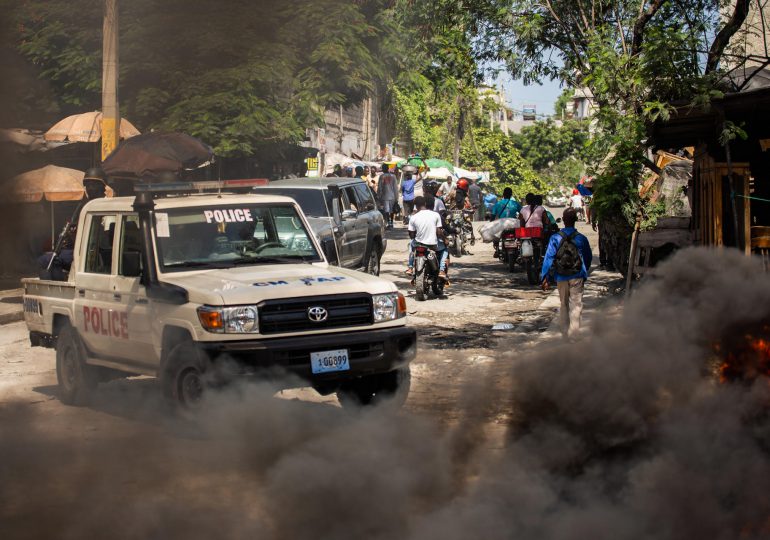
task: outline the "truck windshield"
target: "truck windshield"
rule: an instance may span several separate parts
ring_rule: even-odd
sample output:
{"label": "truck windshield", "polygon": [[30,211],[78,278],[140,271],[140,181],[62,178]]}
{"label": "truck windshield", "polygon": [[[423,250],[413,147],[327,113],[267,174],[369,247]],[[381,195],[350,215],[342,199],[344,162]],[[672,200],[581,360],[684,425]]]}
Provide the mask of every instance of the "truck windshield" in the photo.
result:
{"label": "truck windshield", "polygon": [[271,187],[267,188],[255,188],[254,193],[262,193],[287,196],[293,198],[298,204],[307,216],[316,217],[328,217],[333,203],[333,198],[330,192],[326,189],[317,189],[282,187]]}
{"label": "truck windshield", "polygon": [[182,271],[205,268],[229,268],[237,265],[317,262],[322,261],[300,217],[292,205],[273,205],[245,204],[173,209],[166,212],[156,212],[156,233],[159,261],[164,272]]}

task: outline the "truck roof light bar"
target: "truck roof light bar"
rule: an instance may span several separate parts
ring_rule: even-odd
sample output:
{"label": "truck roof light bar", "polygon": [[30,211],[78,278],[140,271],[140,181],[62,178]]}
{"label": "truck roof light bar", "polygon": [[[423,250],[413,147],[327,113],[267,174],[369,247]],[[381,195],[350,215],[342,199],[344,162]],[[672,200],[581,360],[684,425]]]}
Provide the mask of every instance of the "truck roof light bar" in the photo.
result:
{"label": "truck roof light bar", "polygon": [[162,194],[175,194],[201,192],[209,190],[247,189],[254,187],[267,185],[270,181],[266,178],[256,178],[252,179],[238,179],[203,181],[180,182],[166,183],[138,184],[134,185],[134,192],[146,192]]}

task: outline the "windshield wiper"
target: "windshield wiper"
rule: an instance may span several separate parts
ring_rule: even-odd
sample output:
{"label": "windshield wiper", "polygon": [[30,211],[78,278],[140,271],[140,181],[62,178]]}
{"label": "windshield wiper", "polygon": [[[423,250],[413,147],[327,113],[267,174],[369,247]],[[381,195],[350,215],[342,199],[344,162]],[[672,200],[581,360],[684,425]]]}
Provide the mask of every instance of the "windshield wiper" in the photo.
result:
{"label": "windshield wiper", "polygon": [[233,264],[232,263],[196,261],[181,261],[179,262],[169,263],[163,265],[167,268],[179,268],[183,267],[196,268],[200,268],[204,267],[218,269],[222,269],[231,268]]}

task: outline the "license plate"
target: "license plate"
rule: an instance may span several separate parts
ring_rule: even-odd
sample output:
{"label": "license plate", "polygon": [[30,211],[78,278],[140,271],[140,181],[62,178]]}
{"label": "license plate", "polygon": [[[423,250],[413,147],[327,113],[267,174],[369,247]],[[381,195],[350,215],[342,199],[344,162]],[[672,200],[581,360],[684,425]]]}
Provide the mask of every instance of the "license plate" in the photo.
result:
{"label": "license plate", "polygon": [[346,371],[350,369],[348,353],[347,349],[336,350],[320,352],[311,352],[311,365],[312,373],[317,374],[331,372]]}

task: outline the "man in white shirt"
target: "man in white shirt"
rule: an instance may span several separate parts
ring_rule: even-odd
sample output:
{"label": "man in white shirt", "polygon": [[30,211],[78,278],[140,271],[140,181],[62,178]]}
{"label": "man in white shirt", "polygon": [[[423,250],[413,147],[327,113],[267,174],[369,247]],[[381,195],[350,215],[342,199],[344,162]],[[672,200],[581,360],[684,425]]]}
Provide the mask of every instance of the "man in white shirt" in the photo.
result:
{"label": "man in white shirt", "polygon": [[584,204],[583,197],[577,189],[573,189],[573,193],[569,200],[568,207],[575,209],[579,217],[584,218]]}
{"label": "man in white shirt", "polygon": [[441,184],[435,195],[438,197],[446,197],[453,193],[455,189],[455,184],[453,176],[448,176],[445,182]]}
{"label": "man in white shirt", "polygon": [[439,238],[444,243],[444,234],[441,217],[438,213],[431,210],[426,209],[426,201],[424,197],[419,196],[415,198],[415,205],[416,213],[413,214],[409,222],[408,231],[411,239],[412,239],[407,272],[408,276],[413,274],[414,260],[414,248],[417,243],[429,246],[437,251],[440,263],[439,270],[439,276],[443,279],[447,280],[446,269],[447,256],[446,249],[438,250]]}

